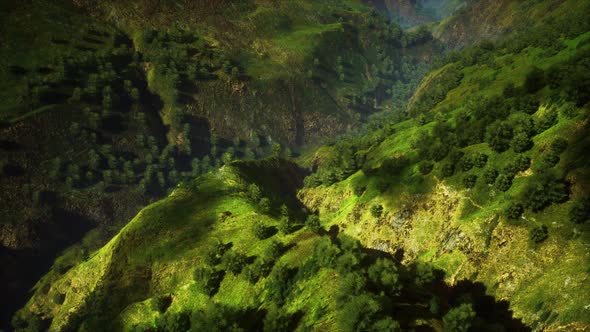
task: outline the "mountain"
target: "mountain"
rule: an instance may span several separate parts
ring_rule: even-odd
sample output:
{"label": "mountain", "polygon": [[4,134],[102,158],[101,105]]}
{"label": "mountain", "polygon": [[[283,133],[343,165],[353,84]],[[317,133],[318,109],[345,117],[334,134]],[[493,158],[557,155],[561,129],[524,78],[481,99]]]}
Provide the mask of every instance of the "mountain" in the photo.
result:
{"label": "mountain", "polygon": [[[12,317],[13,330],[85,331],[322,330],[584,331],[590,328],[586,305],[590,303],[589,204],[588,122],[590,97],[590,25],[586,18],[590,1],[541,1],[397,2],[301,1],[179,2],[81,1],[51,5],[35,3],[22,10],[45,18],[35,30],[26,30],[20,5],[7,6],[8,34],[37,34],[50,28],[54,32],[29,45],[9,45],[3,49],[4,73],[15,84],[5,86],[5,122],[2,130],[4,207],[13,220],[1,226],[3,264],[9,291],[21,294],[42,272],[27,303]],[[31,251],[51,250],[33,272],[18,266],[29,244]],[[401,9],[410,25],[433,22],[405,31],[378,13]],[[92,22],[75,40],[61,36],[81,23],[76,20]],[[66,25],[55,25],[55,17],[67,13]],[[302,116],[303,123],[287,126],[293,115]],[[124,217],[146,206],[124,226]],[[429,14],[428,20],[417,19],[418,12]]]}
{"label": "mountain", "polygon": [[466,1],[460,0],[446,0],[442,1],[428,0],[371,0],[366,3],[387,14],[392,20],[397,22],[404,27],[412,27],[417,25],[439,21],[451,15],[458,10],[466,5]]}

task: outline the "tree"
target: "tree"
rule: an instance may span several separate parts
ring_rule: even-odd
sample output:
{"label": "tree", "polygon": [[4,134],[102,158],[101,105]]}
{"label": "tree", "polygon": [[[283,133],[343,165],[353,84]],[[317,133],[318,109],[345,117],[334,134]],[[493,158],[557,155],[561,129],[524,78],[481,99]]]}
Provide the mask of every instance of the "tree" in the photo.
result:
{"label": "tree", "polygon": [[380,218],[383,212],[383,206],[378,204],[374,204],[373,206],[372,204],[370,211],[372,216],[378,219]]}
{"label": "tree", "polygon": [[464,303],[458,307],[453,308],[443,317],[444,329],[445,332],[467,332],[471,326],[471,324],[476,315],[471,304]]}
{"label": "tree", "polygon": [[463,179],[463,183],[465,187],[469,189],[474,187],[476,183],[477,179],[477,176],[473,174],[469,174],[471,175],[466,175]]}
{"label": "tree", "polygon": [[355,195],[360,197],[365,192],[366,188],[366,186],[359,184],[354,184],[353,187],[353,192]]}
{"label": "tree", "polygon": [[487,163],[488,159],[488,155],[487,155],[483,153],[478,153],[474,158],[474,163],[476,167],[481,168],[485,167],[485,166]]}
{"label": "tree", "polygon": [[572,222],[576,224],[581,224],[587,221],[590,217],[590,199],[584,199],[574,203],[571,207],[569,211],[569,217]]}
{"label": "tree", "polygon": [[526,133],[522,131],[518,131],[513,137],[510,143],[511,148],[516,152],[519,153],[524,152],[528,150],[533,146],[533,142],[532,141]]}
{"label": "tree", "polygon": [[543,225],[542,226],[538,226],[533,228],[529,230],[529,239],[535,243],[540,243],[547,239],[548,237],[548,230],[547,226]]}
{"label": "tree", "polygon": [[566,151],[566,150],[568,146],[568,141],[561,137],[557,137],[559,138],[554,139],[550,146],[550,150],[554,153],[558,155]]}
{"label": "tree", "polygon": [[275,142],[272,146],[272,155],[275,157],[280,157],[282,150],[282,148],[280,144],[276,143]]}
{"label": "tree", "polygon": [[418,168],[419,172],[423,175],[428,175],[433,169],[434,165],[432,162],[428,161],[422,161],[418,166]]}
{"label": "tree", "polygon": [[392,261],[383,258],[379,258],[374,264],[369,267],[367,271],[369,280],[380,289],[391,295],[398,296],[402,287],[400,281],[400,277],[396,265]]}
{"label": "tree", "polygon": [[506,122],[498,120],[487,127],[486,141],[492,149],[496,152],[503,152],[509,147],[513,134],[511,126]]}
{"label": "tree", "polygon": [[453,164],[448,162],[444,164],[443,163],[441,170],[443,177],[449,177],[453,175],[455,170],[455,168]]}
{"label": "tree", "polygon": [[497,190],[504,192],[508,190],[512,185],[512,178],[507,175],[503,174],[500,174],[496,180],[495,185]]}
{"label": "tree", "polygon": [[506,208],[505,213],[506,217],[509,219],[516,220],[520,218],[524,212],[524,208],[522,204],[517,202],[518,203],[512,203]]}
{"label": "tree", "polygon": [[267,226],[263,223],[259,221],[255,221],[252,225],[252,232],[255,237],[260,240],[266,239],[267,238],[272,235],[272,228]]}
{"label": "tree", "polygon": [[264,197],[260,199],[259,204],[258,203],[261,212],[267,214],[270,212],[271,208],[271,204],[269,199],[265,197]]}
{"label": "tree", "polygon": [[307,217],[305,224],[311,231],[316,233],[320,231],[321,230],[321,226],[320,219],[317,215],[313,215],[313,214]]}
{"label": "tree", "polygon": [[247,195],[250,200],[255,203],[260,201],[262,196],[262,192],[259,186],[254,183],[253,183],[249,185],[247,189]]}
{"label": "tree", "polygon": [[240,253],[230,250],[229,252],[225,253],[222,259],[222,263],[225,269],[235,275],[240,273],[245,265],[247,261],[247,257]]}

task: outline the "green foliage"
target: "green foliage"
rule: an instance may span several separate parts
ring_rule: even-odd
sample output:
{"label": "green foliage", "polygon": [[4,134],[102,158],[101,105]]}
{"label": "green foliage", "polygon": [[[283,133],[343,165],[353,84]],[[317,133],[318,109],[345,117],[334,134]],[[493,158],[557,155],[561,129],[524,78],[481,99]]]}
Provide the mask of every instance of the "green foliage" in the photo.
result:
{"label": "green foliage", "polygon": [[262,197],[262,192],[259,186],[254,183],[253,183],[248,186],[247,191],[247,196],[251,201],[255,203],[260,201]]}
{"label": "green foliage", "polygon": [[382,216],[383,210],[383,206],[378,204],[373,204],[375,205],[372,205],[370,210],[371,214],[373,217],[378,219]]}
{"label": "green foliage", "polygon": [[233,274],[239,274],[247,263],[247,257],[243,254],[238,252],[231,250],[225,253],[222,259],[222,264],[225,269]]}
{"label": "green foliage", "polygon": [[264,318],[263,325],[264,323],[264,331],[289,331],[290,318],[287,313],[283,309],[276,306],[272,306],[268,311]]}
{"label": "green foliage", "polygon": [[353,187],[353,193],[357,196],[362,196],[366,189],[366,186],[364,185],[358,184],[354,184]]}
{"label": "green foliage", "polygon": [[528,150],[532,147],[533,143],[529,136],[524,132],[520,131],[513,136],[513,137],[510,143],[511,148],[516,152],[519,153],[524,152]]}
{"label": "green foliage", "polygon": [[401,288],[400,279],[397,267],[395,265],[391,260],[380,258],[374,264],[369,267],[367,271],[369,280],[374,284],[380,289],[389,294],[395,295],[399,295]]}
{"label": "green foliage", "polygon": [[513,135],[512,129],[509,123],[502,121],[498,120],[490,125],[487,129],[486,136],[486,141],[489,145],[491,149],[497,152],[502,152],[506,150],[510,145]]}
{"label": "green foliage", "polygon": [[584,223],[590,219],[590,199],[584,199],[574,202],[569,211],[569,217],[570,221],[576,224],[580,224]]}
{"label": "green foliage", "polygon": [[255,237],[260,240],[262,240],[267,238],[273,235],[273,228],[268,226],[263,223],[259,221],[255,221],[252,225],[252,232]]}
{"label": "green foliage", "polygon": [[213,296],[218,290],[221,282],[225,274],[225,272],[209,266],[204,265],[199,267],[194,271],[193,276],[194,280],[196,281],[203,293],[209,296]]}
{"label": "green foliage", "polygon": [[342,304],[342,308],[338,316],[338,323],[343,331],[366,331],[370,330],[380,309],[379,303],[370,294],[362,294],[357,296],[353,296],[347,301]]}
{"label": "green foliage", "polygon": [[209,246],[204,257],[206,263],[210,265],[216,265],[220,263],[223,256],[227,249],[227,245],[223,244],[222,242],[218,240],[214,240]]}
{"label": "green foliage", "polygon": [[441,173],[443,177],[450,177],[454,174],[455,170],[455,167],[453,163],[447,162],[448,163],[444,163],[441,168]]}
{"label": "green foliage", "polygon": [[418,263],[416,266],[415,273],[415,283],[419,286],[424,286],[429,284],[435,281],[436,277],[435,272],[432,267],[432,266],[422,263]]}
{"label": "green foliage", "polygon": [[188,331],[191,327],[191,322],[189,314],[185,312],[179,313],[167,313],[163,315],[157,317],[156,321],[156,325],[159,331],[171,332],[184,331]]}
{"label": "green foliage", "polygon": [[472,322],[476,315],[471,304],[462,304],[458,307],[453,308],[443,317],[444,329],[445,332],[467,332],[471,326]]}
{"label": "green foliage", "polygon": [[529,239],[535,243],[540,243],[546,240],[548,236],[548,230],[546,226],[542,225],[543,226],[538,226],[530,229],[529,234]]}
{"label": "green foliage", "polygon": [[498,171],[496,169],[489,167],[485,169],[483,175],[484,182],[489,185],[491,185],[495,183],[497,178],[499,175]]}
{"label": "green foliage", "polygon": [[305,224],[311,231],[316,233],[320,231],[322,228],[321,229],[320,218],[316,215],[312,214],[307,217]]}
{"label": "green foliage", "polygon": [[433,171],[434,165],[432,162],[426,161],[422,161],[418,166],[418,168],[421,174],[423,175],[427,175]]}
{"label": "green foliage", "polygon": [[495,182],[495,186],[497,190],[504,192],[508,190],[509,190],[512,185],[512,177],[508,175],[504,174],[500,174],[502,175],[499,175]]}
{"label": "green foliage", "polygon": [[522,194],[522,200],[525,206],[534,212],[538,212],[550,205],[554,203],[563,203],[568,199],[569,195],[568,188],[565,182],[550,173],[533,177],[528,182]]}
{"label": "green foliage", "polygon": [[477,180],[477,176],[473,174],[469,174],[469,175],[464,176],[463,181],[463,185],[467,188],[473,188],[475,185]]}
{"label": "green foliage", "polygon": [[520,218],[524,212],[524,206],[520,203],[512,203],[505,209],[505,214],[508,219],[516,220]]}
{"label": "green foliage", "polygon": [[488,159],[488,155],[483,153],[480,153],[476,154],[473,160],[474,163],[476,167],[481,168],[485,167],[485,166],[487,163]]}
{"label": "green foliage", "polygon": [[258,204],[259,207],[261,212],[266,214],[270,213],[272,207],[271,206],[270,200],[266,197],[262,197],[264,198],[261,198]]}

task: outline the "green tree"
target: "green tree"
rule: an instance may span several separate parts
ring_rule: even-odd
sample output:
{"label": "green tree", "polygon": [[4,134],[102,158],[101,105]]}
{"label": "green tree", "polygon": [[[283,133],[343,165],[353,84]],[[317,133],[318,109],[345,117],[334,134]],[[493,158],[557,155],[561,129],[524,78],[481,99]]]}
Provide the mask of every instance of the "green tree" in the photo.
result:
{"label": "green tree", "polygon": [[472,322],[476,315],[471,304],[466,303],[452,309],[443,317],[444,329],[445,332],[467,332],[471,326]]}
{"label": "green tree", "polygon": [[373,206],[372,204],[370,211],[372,216],[378,219],[380,218],[383,212],[383,206],[378,204],[374,204]]}
{"label": "green tree", "polygon": [[505,214],[508,219],[516,220],[520,218],[524,212],[524,208],[522,204],[520,203],[512,203],[505,209]]}
{"label": "green tree", "polygon": [[222,259],[222,263],[225,269],[235,275],[240,273],[247,262],[247,257],[240,253],[231,250],[224,254]]}
{"label": "green tree", "polygon": [[463,179],[463,185],[467,188],[473,188],[475,185],[477,180],[477,176],[473,174],[468,174],[470,175],[466,175]]}
{"label": "green tree", "polygon": [[311,231],[316,233],[320,231],[321,230],[321,226],[320,219],[317,215],[312,214],[307,217],[305,224]]}
{"label": "green tree", "polygon": [[533,142],[525,132],[519,131],[513,137],[510,143],[511,148],[516,152],[519,153],[524,152],[528,150],[533,146]]}
{"label": "green tree", "polygon": [[255,221],[252,225],[252,232],[255,237],[260,240],[266,239],[267,238],[272,235],[272,228],[267,226],[263,223],[259,221]]}
{"label": "green tree", "polygon": [[492,150],[496,152],[502,152],[506,150],[509,146],[512,139],[513,134],[511,126],[506,122],[498,120],[490,125],[487,129],[486,140]]}
{"label": "green tree", "polygon": [[530,229],[529,234],[529,239],[535,243],[540,243],[547,239],[548,237],[548,228],[544,225],[540,226],[538,226]]}
{"label": "green tree", "polygon": [[392,261],[383,258],[379,258],[374,264],[369,267],[367,271],[369,280],[378,287],[378,289],[384,290],[387,293],[392,295],[397,296],[401,290],[402,286],[401,287],[400,277],[396,265]]}
{"label": "green tree", "polygon": [[572,222],[576,224],[582,224],[586,222],[586,221],[590,219],[590,199],[582,199],[582,200],[575,202],[571,207],[569,211],[569,217]]}
{"label": "green tree", "polygon": [[485,183],[489,185],[490,185],[494,184],[499,174],[498,175],[498,171],[493,168],[489,167],[484,170],[483,178]]}
{"label": "green tree", "polygon": [[496,180],[495,185],[497,190],[504,192],[508,190],[512,185],[512,178],[504,174],[500,174]]}
{"label": "green tree", "polygon": [[247,196],[251,201],[255,203],[260,201],[262,197],[262,192],[259,186],[254,183],[251,183],[247,188]]}
{"label": "green tree", "polygon": [[271,209],[271,204],[269,199],[265,197],[264,197],[262,198],[261,198],[258,204],[259,207],[261,212],[266,214],[270,213]]}

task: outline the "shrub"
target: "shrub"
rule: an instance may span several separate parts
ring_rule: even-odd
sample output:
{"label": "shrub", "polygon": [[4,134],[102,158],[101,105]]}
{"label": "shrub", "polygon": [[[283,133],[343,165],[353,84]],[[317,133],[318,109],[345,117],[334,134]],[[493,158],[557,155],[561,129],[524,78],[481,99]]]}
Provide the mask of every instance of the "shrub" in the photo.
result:
{"label": "shrub", "polygon": [[422,161],[418,166],[418,168],[419,172],[423,175],[428,175],[433,169],[434,165],[432,162],[428,161]]}
{"label": "shrub", "polygon": [[549,175],[545,175],[540,177],[531,178],[524,189],[522,198],[525,206],[535,212],[539,212],[551,204],[564,202],[569,198],[567,185],[562,180],[553,178]]}
{"label": "shrub", "polygon": [[528,150],[533,146],[533,142],[525,132],[520,131],[515,134],[510,143],[511,148],[516,152],[519,153],[524,152]]}
{"label": "shrub", "polygon": [[466,175],[463,179],[463,185],[467,188],[473,188],[475,185],[477,180],[477,176],[476,175],[470,174],[471,175]]}
{"label": "shrub", "polygon": [[380,289],[385,289],[389,293],[393,295],[398,295],[402,287],[400,281],[400,277],[396,265],[391,261],[383,258],[379,258],[374,264],[369,267],[367,271],[369,280]]}
{"label": "shrub", "polygon": [[532,228],[529,232],[529,239],[535,243],[540,243],[547,239],[548,237],[548,230],[546,226],[542,225],[543,226],[539,226]]}
{"label": "shrub", "polygon": [[217,291],[222,280],[226,272],[207,266],[203,266],[198,268],[194,271],[193,278],[199,285],[202,291],[206,294],[210,296],[214,295]]}
{"label": "shrub", "polygon": [[358,184],[354,184],[356,185],[353,185],[353,193],[357,196],[362,196],[362,195],[365,191],[366,190],[366,186]]}
{"label": "shrub", "polygon": [[471,304],[463,304],[458,307],[453,308],[443,317],[444,331],[461,332],[467,332],[471,326],[472,322],[476,315]]}
{"label": "shrub", "polygon": [[451,163],[446,163],[442,165],[441,172],[443,176],[444,177],[450,177],[454,174],[455,168],[453,164]]}
{"label": "shrub", "polygon": [[378,204],[373,204],[370,210],[372,216],[378,219],[380,218],[383,212],[383,206]]}
{"label": "shrub", "polygon": [[463,158],[460,163],[461,169],[466,172],[470,170],[474,167],[474,162],[472,158],[467,156]]}
{"label": "shrub", "polygon": [[484,153],[477,153],[473,159],[473,163],[475,164],[475,167],[482,168],[488,163],[488,155]]}
{"label": "shrub", "polygon": [[509,147],[513,134],[511,126],[506,122],[500,121],[496,121],[487,127],[486,142],[489,144],[490,148],[496,152],[503,152]]}
{"label": "shrub", "polygon": [[293,224],[292,226],[291,218],[288,216],[282,216],[279,220],[278,228],[280,232],[284,234],[288,234],[291,232],[292,228]]}
{"label": "shrub", "polygon": [[520,203],[512,203],[505,209],[505,214],[508,219],[516,220],[520,218],[524,212],[524,208],[522,204]]}
{"label": "shrub", "polygon": [[252,232],[255,237],[260,240],[266,239],[267,238],[273,235],[273,231],[272,227],[267,226],[263,223],[259,221],[257,221],[252,224]]}
{"label": "shrub", "polygon": [[493,168],[490,167],[484,170],[483,177],[485,183],[490,185],[495,183],[496,180],[499,174],[498,175],[498,171]]}
{"label": "shrub", "polygon": [[264,197],[260,199],[259,204],[258,203],[261,212],[267,214],[270,212],[271,208],[270,200],[268,198]]}
{"label": "shrub", "polygon": [[243,270],[244,275],[249,282],[253,284],[257,282],[261,277],[267,276],[270,272],[272,268],[272,262],[264,259],[258,258],[251,264],[245,267]]}
{"label": "shrub", "polygon": [[512,185],[512,177],[511,177],[507,175],[503,174],[498,176],[495,183],[496,189],[503,192],[507,191]]}
{"label": "shrub", "polygon": [[224,268],[228,271],[235,275],[240,273],[246,264],[247,258],[245,255],[236,252],[232,250],[228,252],[223,256],[222,261]]}
{"label": "shrub", "polygon": [[558,155],[566,151],[567,147],[568,147],[568,143],[566,139],[559,137],[552,142],[550,146],[550,150],[554,153]]}
{"label": "shrub", "polygon": [[576,224],[581,224],[587,221],[590,217],[590,199],[584,199],[584,200],[576,202],[573,204],[569,211],[569,217],[572,222]]}
{"label": "shrub", "polygon": [[227,246],[220,241],[219,240],[215,240],[210,244],[208,249],[204,256],[205,262],[210,265],[216,265],[220,263],[224,253],[225,253]]}
{"label": "shrub", "polygon": [[262,194],[261,190],[259,186],[253,183],[249,185],[247,189],[247,195],[249,199],[253,202],[259,202],[261,198]]}
{"label": "shrub", "polygon": [[319,217],[316,215],[309,215],[306,220],[305,225],[313,232],[318,232],[321,230],[321,226]]}
{"label": "shrub", "polygon": [[390,183],[385,180],[381,178],[379,178],[376,183],[376,187],[379,192],[382,193],[386,192],[389,187]]}

